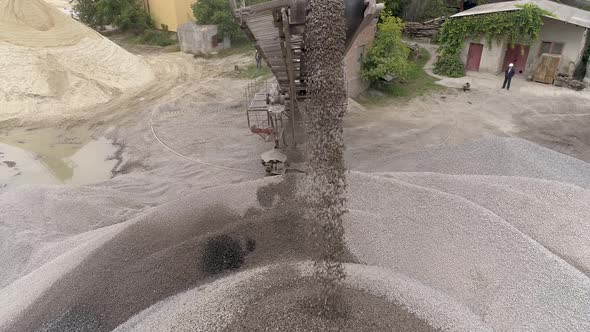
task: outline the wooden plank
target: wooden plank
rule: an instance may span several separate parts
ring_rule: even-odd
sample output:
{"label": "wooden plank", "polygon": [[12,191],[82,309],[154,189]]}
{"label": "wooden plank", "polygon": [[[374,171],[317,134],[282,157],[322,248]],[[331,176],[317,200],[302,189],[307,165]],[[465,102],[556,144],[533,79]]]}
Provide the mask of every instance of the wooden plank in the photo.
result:
{"label": "wooden plank", "polygon": [[261,47],[276,47],[276,45],[279,45],[280,41],[279,37],[278,36],[274,38],[264,39],[262,39],[260,38],[256,40],[259,45],[261,45]]}
{"label": "wooden plank", "polygon": [[255,38],[255,41],[260,44],[263,45],[272,45],[273,41],[275,44],[281,38],[277,35],[272,33],[256,33],[254,34]]}
{"label": "wooden plank", "polygon": [[254,33],[275,33],[277,36],[278,34],[278,33],[275,27],[271,26],[265,26],[267,25],[261,26],[262,25],[259,25],[255,26],[250,26],[250,30]]}
{"label": "wooden plank", "polygon": [[543,54],[541,58],[541,62],[537,68],[535,72],[533,80],[539,82],[548,84],[552,84],[554,80],[557,73],[559,64],[561,59],[559,56],[553,56],[549,54]]}
{"label": "wooden plank", "polygon": [[273,27],[274,18],[270,13],[269,15],[257,16],[250,17],[245,19],[245,20],[249,26],[264,26],[269,25],[267,26]]}
{"label": "wooden plank", "polygon": [[273,28],[276,32],[276,28],[273,23],[272,18],[273,17],[269,17],[266,21],[254,22],[249,22],[247,23],[249,27],[253,29],[266,28],[270,30],[273,30]]}
{"label": "wooden plank", "polygon": [[236,12],[241,12],[254,13],[266,11],[276,8],[283,7],[287,6],[289,4],[289,0],[272,0],[274,1],[270,1],[258,4],[253,5],[248,7],[244,7],[237,10]]}
{"label": "wooden plank", "polygon": [[270,17],[271,22],[273,19],[273,15],[270,11],[262,14],[250,15],[245,18],[245,20],[250,22],[250,21],[254,22],[261,21],[267,21]]}

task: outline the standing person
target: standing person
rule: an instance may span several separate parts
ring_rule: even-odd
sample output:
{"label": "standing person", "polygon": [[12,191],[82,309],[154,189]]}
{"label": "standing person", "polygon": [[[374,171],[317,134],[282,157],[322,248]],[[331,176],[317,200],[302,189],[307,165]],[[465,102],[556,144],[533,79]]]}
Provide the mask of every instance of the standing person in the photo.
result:
{"label": "standing person", "polygon": [[503,84],[502,89],[506,88],[508,90],[510,89],[511,81],[514,75],[515,75],[514,64],[512,63],[510,63],[508,68],[505,73],[505,79]]}
{"label": "standing person", "polygon": [[255,55],[256,64],[257,68],[261,68],[261,60],[262,60],[260,55],[257,49]]}

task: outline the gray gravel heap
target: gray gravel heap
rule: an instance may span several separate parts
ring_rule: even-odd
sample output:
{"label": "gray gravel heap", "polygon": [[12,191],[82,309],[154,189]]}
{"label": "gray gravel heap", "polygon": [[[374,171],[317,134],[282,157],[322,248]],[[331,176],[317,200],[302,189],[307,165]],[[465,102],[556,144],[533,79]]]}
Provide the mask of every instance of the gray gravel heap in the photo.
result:
{"label": "gray gravel heap", "polygon": [[532,177],[569,183],[586,188],[590,188],[590,164],[583,161],[554,151],[522,139],[501,137],[490,137],[458,145],[447,145],[432,149],[400,155],[376,155],[371,159],[371,163],[357,170],[365,172],[433,172],[449,174],[463,174],[513,176]]}
{"label": "gray gravel heap", "polygon": [[[346,266],[346,286],[385,298],[396,306],[396,317],[405,317],[397,330],[416,330],[402,324],[452,331],[590,331],[590,197],[588,164],[520,140],[492,139],[432,151],[430,160],[425,152],[402,156],[403,162],[375,165],[382,173],[349,172],[347,200],[350,212],[344,216],[345,245],[361,264]],[[285,278],[298,275],[288,268],[292,261],[307,258],[272,259],[296,232],[280,233],[290,222],[273,218],[254,227],[242,223],[253,210],[277,204],[277,197],[261,195],[259,188],[278,184],[281,178],[275,177],[195,191],[183,199],[137,211],[137,205],[160,191],[139,195],[144,186],[125,186],[123,191],[103,183],[98,186],[24,188],[0,193],[0,203],[5,209],[0,217],[2,233],[14,235],[3,239],[3,248],[11,248],[0,262],[0,270],[11,272],[3,277],[4,287],[0,289],[0,331],[13,318],[20,316],[23,324],[43,312],[51,319],[60,320],[59,308],[68,309],[68,303],[86,305],[77,308],[75,318],[98,326],[110,317],[86,316],[87,308],[107,308],[106,302],[117,299],[116,306],[128,307],[149,297],[149,306],[130,313],[120,330],[222,331],[239,320],[244,308],[255,315],[257,306],[274,302],[259,299],[261,291],[269,291],[274,300],[286,298],[284,293],[273,293],[272,289],[291,291]],[[182,289],[158,299],[157,292],[191,277],[193,242],[219,225],[197,217],[212,206],[224,206],[216,212],[229,211],[238,218],[232,224],[261,236],[251,257],[260,257],[260,270],[244,268],[225,277]],[[74,302],[84,293],[93,293],[92,285],[128,292],[122,297],[81,297],[85,302]],[[369,308],[361,303],[384,303],[348,297],[356,318]],[[105,278],[84,284],[75,281],[93,278],[84,269],[97,264]],[[375,314],[385,307],[365,313],[381,324],[390,324],[390,316]],[[282,315],[268,317],[280,328]],[[56,227],[60,218],[69,222],[69,227]],[[248,280],[257,280],[257,287],[248,287]],[[39,239],[56,240],[45,244],[37,244]],[[163,246],[161,251],[152,251],[151,246]],[[268,246],[278,238],[281,246]],[[15,324],[10,331],[25,330]],[[304,269],[300,273],[311,275],[310,268]],[[20,269],[9,269],[16,261]],[[276,266],[269,270],[264,268],[268,263]],[[104,309],[112,316],[121,314]],[[291,301],[284,306],[298,307]],[[403,167],[413,172],[398,172]]]}

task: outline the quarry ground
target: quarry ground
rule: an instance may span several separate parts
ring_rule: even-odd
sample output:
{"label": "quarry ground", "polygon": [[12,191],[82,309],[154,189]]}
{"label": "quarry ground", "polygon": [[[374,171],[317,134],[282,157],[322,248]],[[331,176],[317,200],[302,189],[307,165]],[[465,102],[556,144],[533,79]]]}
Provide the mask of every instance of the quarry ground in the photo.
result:
{"label": "quarry ground", "polygon": [[[248,131],[243,106],[243,91],[249,80],[239,79],[234,67],[246,68],[254,62],[252,54],[237,54],[222,58],[204,59],[155,47],[121,44],[131,52],[140,56],[154,69],[157,79],[143,90],[130,95],[123,95],[111,102],[74,113],[65,112],[49,118],[0,119],[2,130],[0,142],[29,151],[38,156],[66,158],[90,140],[106,137],[116,144],[118,163],[106,163],[104,167],[114,167],[112,175],[137,171],[153,171],[158,174],[178,172],[174,164],[216,173],[235,173],[222,178],[231,182],[258,175],[261,170],[257,156],[273,146]],[[590,92],[577,92],[530,82],[516,78],[510,91],[500,89],[501,77],[488,74],[471,74],[462,79],[442,79],[438,83],[448,88],[408,100],[385,97],[377,91],[370,91],[358,99],[362,105],[353,101],[345,123],[346,159],[350,168],[364,170],[382,156],[393,156],[448,144],[457,144],[490,135],[520,137],[585,161],[590,161],[590,133],[587,129],[590,122],[590,111],[585,106],[590,100]],[[472,91],[464,92],[459,89],[467,81],[471,82]],[[245,172],[229,172],[215,166],[236,168]],[[206,181],[206,186],[217,184]],[[4,161],[14,161],[5,156]]]}
{"label": "quarry ground", "polygon": [[501,78],[491,75],[477,75],[462,79],[441,81],[448,86],[461,86],[464,81],[470,81],[472,90],[467,92],[452,88],[440,93],[418,97],[408,102],[384,98],[381,102],[365,105],[363,110],[348,115],[346,141],[350,164],[354,168],[361,167],[381,154],[400,154],[446,144],[456,144],[487,136],[518,137],[526,139],[551,149],[590,162],[590,134],[587,129],[590,119],[590,110],[587,106],[590,99],[590,93],[579,93],[516,79],[510,91],[500,89]]}
{"label": "quarry ground", "polygon": [[[441,77],[433,74],[432,69],[435,56],[423,67],[427,73],[439,79],[437,83],[447,89],[416,97],[410,101],[389,97],[377,91],[370,90],[357,99],[363,104],[349,115],[346,125],[346,140],[349,164],[353,168],[362,168],[383,153],[394,155],[450,144],[457,144],[488,136],[515,137],[522,138],[567,155],[590,162],[590,132],[586,129],[590,123],[590,110],[587,105],[590,100],[590,91],[578,92],[543,84],[526,81],[522,76],[514,77],[510,91],[502,89],[503,77],[487,73],[468,72],[466,77],[454,79]],[[434,55],[435,47],[428,44],[419,44]],[[464,92],[462,88],[468,81],[472,90]]]}
{"label": "quarry ground", "polygon": [[[237,54],[222,58],[203,59],[150,47],[123,45],[151,65],[158,78],[142,90],[76,113],[67,110],[49,117],[2,119],[0,142],[26,150],[37,156],[46,155],[62,161],[92,142],[108,140],[115,149],[85,151],[84,155],[104,155],[108,163],[89,162],[88,168],[107,167],[107,176],[72,183],[99,182],[89,186],[24,186],[4,191],[0,184],[0,206],[12,207],[3,220],[9,247],[0,252],[0,261],[11,267],[0,279],[9,284],[0,284],[0,330],[7,317],[18,319],[11,331],[30,331],[39,328],[60,330],[112,330],[146,307],[212,280],[200,274],[195,254],[209,235],[226,232],[256,239],[256,249],[247,259],[244,271],[276,262],[306,259],[302,229],[299,214],[280,214],[287,209],[281,206],[268,215],[250,207],[270,207],[277,198],[291,204],[294,185],[277,177],[263,179],[261,188],[251,180],[265,177],[258,156],[273,146],[248,130],[241,96],[247,83],[233,68],[246,68],[254,62],[253,54]],[[478,323],[498,311],[511,317],[520,304],[535,298],[544,303],[584,303],[588,282],[577,270],[546,253],[546,248],[559,248],[558,253],[578,252],[586,238],[561,234],[588,234],[585,228],[564,227],[571,220],[586,220],[588,196],[575,186],[518,178],[521,161],[503,150],[476,159],[475,168],[499,168],[505,159],[511,172],[489,178],[457,177],[440,167],[415,173],[411,163],[422,159],[400,158],[395,167],[388,167],[392,157],[443,145],[461,143],[487,136],[511,136],[524,138],[586,161],[590,161],[588,92],[579,93],[516,79],[510,92],[499,89],[500,78],[492,75],[471,75],[463,79],[439,81],[448,88],[409,100],[387,98],[374,91],[359,99],[364,105],[351,101],[345,124],[346,160],[351,170],[402,169],[410,173],[389,175],[400,178],[392,182],[353,172],[349,176],[351,193],[350,246],[357,259],[370,265],[395,267],[435,289],[445,289],[480,315],[472,319]],[[184,298],[173,297],[173,309],[208,310],[212,301],[259,295],[262,310],[245,313],[244,325],[295,313],[284,299],[297,299],[293,292],[282,293],[256,286],[264,292],[226,293],[226,279],[196,296],[189,292],[187,298],[207,303],[183,305]],[[388,315],[375,311],[362,317],[387,323],[392,316],[401,330],[429,330],[408,315],[390,315],[399,308],[385,306]],[[535,322],[552,310],[536,304],[517,309],[519,316],[508,323]],[[26,175],[27,167],[0,153],[1,167],[20,168],[11,178],[20,178],[22,183],[39,183]],[[210,310],[209,316],[191,312],[183,316],[217,323],[223,310]],[[148,315],[146,322],[162,329],[163,317],[175,316],[164,310],[165,315]],[[536,162],[559,168],[572,162],[533,157]],[[499,295],[520,300],[499,302],[506,312],[486,305]],[[373,299],[359,298],[359,308],[374,307]],[[68,164],[57,166],[44,163],[51,170],[82,167]],[[525,199],[512,188],[531,191],[533,199]],[[424,296],[438,304],[447,302],[427,291]],[[473,89],[466,93],[457,89],[468,79]],[[445,150],[428,160],[444,163]],[[468,158],[478,145],[467,146]],[[503,192],[497,188],[505,180],[508,184]],[[497,283],[509,285],[499,293]],[[382,225],[398,225],[383,231]],[[570,181],[583,187],[585,181]],[[221,309],[232,307],[220,301]],[[414,288],[410,282],[400,289]],[[561,312],[562,320],[573,320]],[[495,321],[507,321],[499,314]],[[541,204],[555,201],[549,208]],[[585,168],[578,172],[587,178]],[[472,321],[461,314],[461,321]]]}

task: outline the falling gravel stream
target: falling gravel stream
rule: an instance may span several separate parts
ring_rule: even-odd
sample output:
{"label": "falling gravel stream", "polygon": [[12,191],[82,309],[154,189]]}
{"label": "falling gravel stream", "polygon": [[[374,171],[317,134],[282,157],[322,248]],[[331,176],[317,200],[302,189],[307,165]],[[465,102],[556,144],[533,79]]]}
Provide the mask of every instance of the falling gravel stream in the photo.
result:
{"label": "falling gravel stream", "polygon": [[346,211],[344,194],[346,189],[345,169],[343,154],[344,149],[342,120],[346,110],[346,89],[343,66],[345,43],[344,2],[337,0],[310,0],[308,4],[308,10],[304,40],[305,51],[304,58],[308,98],[304,106],[305,129],[307,138],[307,174],[305,186],[305,195],[309,209],[308,219],[313,221],[310,234],[317,257],[315,257],[315,276],[321,286],[320,297],[321,310],[325,315],[337,310],[338,288],[339,284],[346,276],[341,262],[345,249],[343,239],[344,233],[342,218]]}

